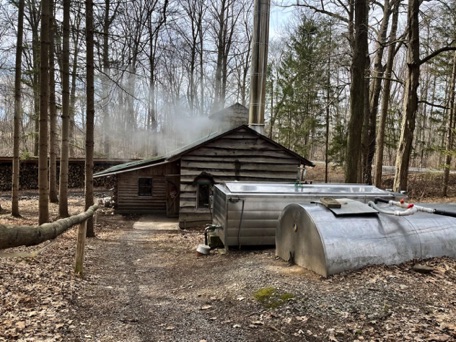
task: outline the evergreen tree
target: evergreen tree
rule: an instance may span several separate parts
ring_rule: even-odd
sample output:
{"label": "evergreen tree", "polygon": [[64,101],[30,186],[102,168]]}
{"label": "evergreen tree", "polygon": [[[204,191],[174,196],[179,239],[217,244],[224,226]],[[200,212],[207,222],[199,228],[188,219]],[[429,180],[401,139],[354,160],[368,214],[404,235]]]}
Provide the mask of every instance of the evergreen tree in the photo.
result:
{"label": "evergreen tree", "polygon": [[323,137],[324,131],[323,127],[326,102],[325,96],[327,59],[328,49],[326,43],[330,34],[327,22],[302,15],[300,23],[292,33],[284,54],[278,69],[278,76],[276,90],[280,95],[276,96],[281,99],[274,107],[276,129],[278,133],[278,141],[287,147],[301,154],[312,158],[314,148],[319,143],[323,146]]}

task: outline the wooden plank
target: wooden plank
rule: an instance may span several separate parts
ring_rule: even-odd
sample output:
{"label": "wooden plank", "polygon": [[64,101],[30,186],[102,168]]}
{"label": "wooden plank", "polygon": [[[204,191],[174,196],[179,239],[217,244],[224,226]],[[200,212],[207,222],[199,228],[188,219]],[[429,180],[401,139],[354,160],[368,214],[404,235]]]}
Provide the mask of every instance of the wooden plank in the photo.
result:
{"label": "wooden plank", "polygon": [[336,200],[336,199],[329,197],[324,197],[320,198],[320,201],[325,207],[330,208],[341,208],[341,203]]}
{"label": "wooden plank", "polygon": [[211,161],[187,161],[183,160],[181,165],[182,169],[192,169],[201,170],[208,169],[231,170],[235,170],[236,164],[239,164],[240,170],[260,171],[261,172],[273,168],[277,171],[285,171],[294,170],[297,172],[298,168],[297,163],[288,163],[290,164],[282,163],[276,163],[278,164],[263,162],[258,162],[254,160],[244,161],[245,162],[240,161],[236,162],[235,160]]}
{"label": "wooden plank", "polygon": [[298,163],[297,159],[290,158],[287,156],[276,157],[272,158],[271,155],[263,154],[255,154],[243,155],[237,154],[233,160],[233,156],[213,155],[214,156],[200,155],[193,154],[191,155],[187,155],[183,158],[180,163],[193,162],[232,162],[237,159],[242,163],[263,163],[273,165],[282,164],[286,164],[297,165]]}
{"label": "wooden plank", "polygon": [[[208,170],[207,172],[211,174],[215,179],[216,177],[219,182],[218,178],[224,178],[231,179],[233,182],[238,177],[237,181],[242,179],[240,178],[253,178],[265,180],[277,180],[281,179],[287,181],[295,181],[297,177],[297,173],[295,170],[275,172],[273,170],[261,172],[259,171],[245,171],[241,170],[237,176],[234,171],[218,170]],[[193,170],[183,169],[182,171],[181,182],[190,183],[199,175],[201,174],[201,170]]]}
{"label": "wooden plank", "polygon": [[221,156],[235,158],[254,156],[262,155],[263,156],[270,156],[276,158],[280,158],[289,159],[290,155],[284,152],[279,150],[271,149],[258,148],[250,146],[238,147],[233,147],[229,148],[220,146],[212,148],[206,147],[202,147],[186,155],[186,157],[199,156],[210,156],[216,158]]}

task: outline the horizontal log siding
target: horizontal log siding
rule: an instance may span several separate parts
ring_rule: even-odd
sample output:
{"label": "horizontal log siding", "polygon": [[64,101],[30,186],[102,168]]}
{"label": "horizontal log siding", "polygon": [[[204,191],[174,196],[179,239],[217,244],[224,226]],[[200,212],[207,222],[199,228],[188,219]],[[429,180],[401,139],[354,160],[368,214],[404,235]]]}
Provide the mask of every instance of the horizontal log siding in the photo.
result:
{"label": "horizontal log siding", "polygon": [[196,227],[204,228],[207,224],[211,222],[212,217],[209,211],[205,212],[201,212],[195,211],[194,210],[189,212],[181,211],[180,210],[179,217],[179,227],[183,229],[189,228]]}
{"label": "horizontal log siding", "polygon": [[[167,189],[166,178],[166,174],[173,174],[177,173],[176,168],[169,164],[166,164],[130,172],[118,174],[116,201],[116,211],[120,213],[166,213],[166,193]],[[138,178],[152,178],[152,196],[138,196]]]}
{"label": "horizontal log siding", "polygon": [[[190,226],[194,223],[200,225],[202,216],[206,215],[208,219],[207,223],[211,223],[211,214],[209,209],[196,209],[197,200],[196,196],[197,188],[193,183],[196,177],[200,175],[203,171],[213,176],[216,183],[220,183],[237,180],[244,181],[287,182],[295,182],[300,162],[285,150],[260,138],[255,134],[246,130],[238,130],[229,135],[224,136],[182,156],[181,163],[180,208],[179,220],[182,225]],[[240,166],[237,173],[236,165]]]}

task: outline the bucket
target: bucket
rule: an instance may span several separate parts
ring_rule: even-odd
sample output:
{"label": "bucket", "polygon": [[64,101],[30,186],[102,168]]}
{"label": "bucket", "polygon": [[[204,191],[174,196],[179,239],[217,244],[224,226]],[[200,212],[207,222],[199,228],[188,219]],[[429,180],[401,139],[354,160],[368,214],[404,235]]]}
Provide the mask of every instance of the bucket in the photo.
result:
{"label": "bucket", "polygon": [[196,251],[197,251],[197,255],[208,255],[211,248],[210,246],[203,244],[199,244]]}

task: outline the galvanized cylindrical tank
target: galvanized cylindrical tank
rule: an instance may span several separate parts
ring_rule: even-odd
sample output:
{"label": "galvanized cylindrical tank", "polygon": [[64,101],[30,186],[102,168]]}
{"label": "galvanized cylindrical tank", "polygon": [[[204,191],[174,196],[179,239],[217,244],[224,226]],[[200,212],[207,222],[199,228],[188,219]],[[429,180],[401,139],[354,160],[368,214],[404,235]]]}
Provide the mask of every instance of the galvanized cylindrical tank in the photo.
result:
{"label": "galvanized cylindrical tank", "polygon": [[456,218],[420,212],[410,216],[394,216],[381,214],[337,216],[327,208],[319,204],[289,204],[282,210],[276,232],[276,255],[283,259],[312,270],[325,277],[344,271],[358,269],[368,265],[383,264],[396,264],[415,259],[422,259],[441,256],[456,257]]}

